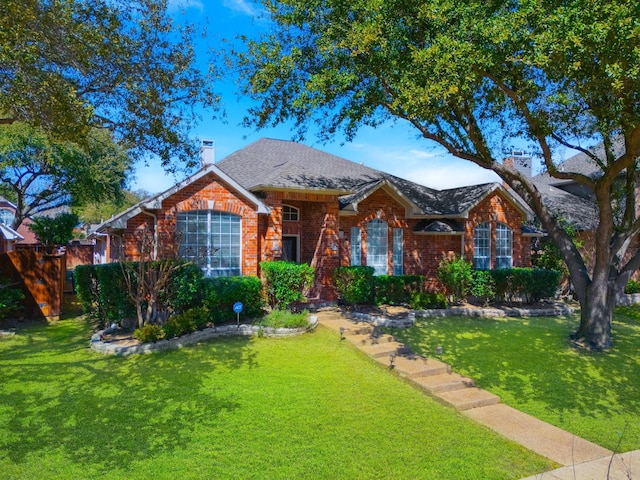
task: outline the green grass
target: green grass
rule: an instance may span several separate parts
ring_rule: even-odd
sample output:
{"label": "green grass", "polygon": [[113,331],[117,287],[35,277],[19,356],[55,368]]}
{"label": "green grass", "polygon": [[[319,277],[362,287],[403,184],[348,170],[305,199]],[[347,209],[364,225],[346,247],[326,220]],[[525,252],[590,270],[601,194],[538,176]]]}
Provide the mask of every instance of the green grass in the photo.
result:
{"label": "green grass", "polygon": [[213,340],[184,349],[141,356],[120,357],[102,356],[88,349],[89,327],[78,317],[47,326],[37,325],[20,330],[15,337],[0,340],[0,468],[2,479],[30,478],[172,479],[176,478],[273,479],[387,479],[514,479],[551,469],[554,464],[508,441],[434,401],[359,352],[333,332],[321,328],[313,333],[286,339],[240,337]]}
{"label": "green grass", "polygon": [[290,328],[309,327],[309,315],[306,310],[299,313],[295,313],[285,310],[273,310],[264,317],[254,322],[254,325],[273,328]]}
{"label": "green grass", "polygon": [[443,347],[442,360],[452,365],[454,371],[474,378],[479,386],[500,396],[504,403],[612,450],[625,451],[640,449],[640,308],[618,308],[613,321],[614,348],[604,353],[589,353],[570,346],[569,336],[577,327],[580,318],[576,315],[556,318],[513,318],[497,319],[460,317],[419,319],[415,327],[403,331],[397,330],[393,332],[399,340],[409,344],[416,353],[435,357],[438,344]]}

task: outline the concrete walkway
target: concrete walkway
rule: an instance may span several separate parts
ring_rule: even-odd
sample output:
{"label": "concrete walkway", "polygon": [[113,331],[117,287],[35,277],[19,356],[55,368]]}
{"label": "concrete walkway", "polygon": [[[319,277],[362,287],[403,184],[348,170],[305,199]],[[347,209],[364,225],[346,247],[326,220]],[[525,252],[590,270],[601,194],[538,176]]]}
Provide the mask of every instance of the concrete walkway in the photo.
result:
{"label": "concrete walkway", "polygon": [[407,346],[398,343],[392,335],[379,335],[370,324],[345,318],[337,308],[321,308],[317,313],[319,324],[338,332],[343,340],[348,341],[375,360],[387,366],[441,403],[455,408],[464,415],[535,452],[565,467],[531,477],[525,480],[539,479],[568,480],[640,479],[640,451],[617,455],[606,449],[533,417],[500,403],[500,397],[476,387],[473,380],[454,373],[449,366],[437,360],[414,355]]}

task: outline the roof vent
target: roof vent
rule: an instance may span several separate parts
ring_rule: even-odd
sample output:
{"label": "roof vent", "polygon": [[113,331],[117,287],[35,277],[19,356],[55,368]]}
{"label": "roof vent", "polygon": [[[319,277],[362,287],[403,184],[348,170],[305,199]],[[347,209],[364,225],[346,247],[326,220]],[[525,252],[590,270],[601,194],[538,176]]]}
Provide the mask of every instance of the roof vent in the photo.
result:
{"label": "roof vent", "polygon": [[202,139],[201,143],[200,152],[200,159],[201,167],[205,167],[211,165],[215,163],[215,145],[213,140]]}

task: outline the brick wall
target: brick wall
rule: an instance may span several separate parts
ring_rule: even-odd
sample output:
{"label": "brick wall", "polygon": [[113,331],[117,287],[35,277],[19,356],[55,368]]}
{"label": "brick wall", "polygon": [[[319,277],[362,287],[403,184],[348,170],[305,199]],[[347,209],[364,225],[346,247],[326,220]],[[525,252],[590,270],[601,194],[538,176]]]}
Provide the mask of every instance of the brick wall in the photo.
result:
{"label": "brick wall", "polygon": [[496,191],[478,204],[470,213],[465,226],[465,259],[473,261],[474,245],[473,241],[474,229],[483,222],[489,222],[491,226],[491,268],[495,267],[496,247],[496,226],[498,222],[508,225],[512,230],[512,241],[513,249],[512,254],[514,267],[525,267],[530,266],[531,250],[531,243],[529,238],[523,236],[521,227],[522,215],[501,192]]}
{"label": "brick wall", "polygon": [[[202,210],[214,210],[241,216],[242,260],[242,274],[247,275],[258,275],[259,249],[261,245],[258,227],[258,216],[255,205],[247,201],[244,197],[227,185],[219,181],[213,174],[209,174],[187,186],[162,202],[162,209],[154,213],[157,218],[157,228],[159,241],[158,250],[158,257],[172,256],[176,252],[180,241],[175,234],[176,216],[178,212]],[[140,232],[145,229],[152,230],[154,221],[153,217],[146,214],[139,214],[129,220],[123,235],[126,258],[131,259],[139,258]]]}
{"label": "brick wall", "polygon": [[403,228],[403,270],[405,274],[422,274],[428,277],[435,277],[438,265],[443,257],[450,257],[463,254],[468,260],[473,261],[473,228],[484,221],[490,221],[492,225],[492,258],[495,263],[495,224],[502,221],[513,229],[513,258],[514,266],[530,266],[530,240],[522,235],[521,226],[522,214],[498,191],[481,202],[471,211],[468,220],[461,219],[466,225],[465,235],[429,235],[413,233],[418,219],[406,219],[404,206],[382,188],[358,204],[358,216],[340,216],[340,229],[342,233],[342,239],[340,243],[340,264],[351,265],[351,227],[357,226],[361,229],[362,245],[362,253],[361,264],[366,265],[367,251],[367,222],[376,218],[386,221],[389,227],[388,234],[388,271],[393,272],[393,228]]}
{"label": "brick wall", "polygon": [[[282,235],[295,235],[299,242],[300,262],[309,264],[316,269],[316,278],[313,286],[308,294],[310,298],[334,299],[335,295],[332,285],[331,277],[334,269],[339,265],[338,246],[338,196],[312,193],[294,192],[266,192],[264,201],[271,209],[271,213],[261,225],[259,234],[265,240],[261,253],[261,260],[279,260],[282,255]],[[299,221],[283,221],[282,212],[282,205],[288,205],[299,209]]]}

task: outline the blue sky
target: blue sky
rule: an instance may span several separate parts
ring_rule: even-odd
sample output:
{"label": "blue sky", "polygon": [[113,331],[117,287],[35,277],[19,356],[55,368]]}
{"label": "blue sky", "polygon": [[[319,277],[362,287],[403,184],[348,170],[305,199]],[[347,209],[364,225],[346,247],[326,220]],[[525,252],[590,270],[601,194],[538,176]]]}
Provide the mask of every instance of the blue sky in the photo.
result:
{"label": "blue sky", "polygon": [[[430,187],[441,189],[500,180],[494,173],[449,155],[434,143],[417,138],[417,131],[405,122],[390,123],[377,128],[363,128],[352,142],[345,143],[343,138],[337,138],[334,142],[322,145],[310,136],[304,143],[308,145],[347,159],[390,173]],[[207,46],[218,46],[223,38],[231,39],[240,34],[248,35],[266,27],[266,23],[258,18],[260,13],[258,5],[249,0],[175,0],[170,3],[176,15],[185,14],[190,22],[206,25],[207,35],[199,40],[198,53],[204,65],[208,59]],[[215,159],[220,160],[230,154],[263,137],[291,140],[293,133],[288,125],[257,131],[240,126],[249,104],[237,98],[235,86],[231,78],[215,86],[220,95],[227,115],[226,121],[212,119],[213,112],[201,111],[202,120],[193,131],[194,138],[214,140],[215,144]],[[148,166],[137,165],[131,187],[155,193],[168,189],[182,177],[166,176],[157,162],[150,161]]]}

